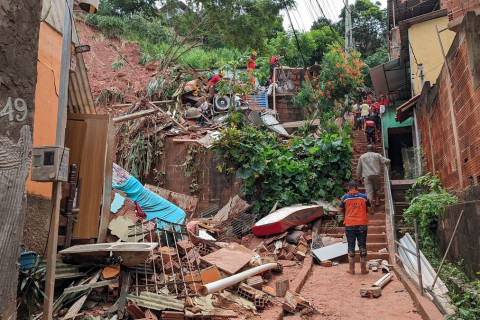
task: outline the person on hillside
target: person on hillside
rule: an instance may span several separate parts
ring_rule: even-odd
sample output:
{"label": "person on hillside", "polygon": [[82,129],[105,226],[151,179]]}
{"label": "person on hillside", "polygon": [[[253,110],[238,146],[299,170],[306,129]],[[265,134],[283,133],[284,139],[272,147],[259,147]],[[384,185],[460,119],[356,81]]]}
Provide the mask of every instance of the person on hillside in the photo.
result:
{"label": "person on hillside", "polygon": [[368,101],[364,101],[362,105],[360,105],[361,114],[362,120],[362,129],[365,129],[364,123],[365,125],[366,118],[368,115],[370,111],[370,107],[368,103]]}
{"label": "person on hillside", "polygon": [[215,75],[208,81],[207,86],[208,89],[213,86],[214,88],[218,82],[225,76],[225,72],[226,71],[222,70],[217,74]]}
{"label": "person on hillside", "polygon": [[216,88],[216,84],[225,76],[225,72],[226,71],[222,70],[211,78],[210,78],[207,84],[207,91],[210,99],[214,99],[213,98],[218,91]]}
{"label": "person on hillside", "polygon": [[376,142],[375,130],[376,126],[375,122],[372,120],[370,116],[368,116],[366,121],[365,122],[365,131],[368,145],[377,143]]}
{"label": "person on hillside", "polygon": [[352,110],[353,108],[354,126],[354,130],[361,130],[363,125],[362,123],[361,110],[358,104],[355,103],[354,102]]}
{"label": "person on hillside", "polygon": [[381,185],[382,180],[381,175],[381,164],[390,165],[390,160],[384,157],[378,153],[374,152],[374,146],[370,144],[367,147],[367,152],[359,158],[356,172],[356,176],[360,184],[363,180],[365,186],[366,192],[368,199],[375,203],[375,207],[380,205],[380,195],[382,190]]}
{"label": "person on hillside", "polygon": [[367,250],[366,245],[369,221],[366,213],[372,213],[372,208],[367,196],[364,194],[359,192],[355,181],[348,182],[348,193],[341,198],[339,213],[344,213],[344,223],[348,246],[348,256],[349,266],[347,273],[354,275],[355,273],[355,244],[357,240],[360,253],[361,273],[364,274],[368,274],[369,272],[366,265]]}
{"label": "person on hillside", "polygon": [[374,107],[371,109],[370,118],[370,119],[374,121],[375,122],[375,126],[377,131],[380,131],[381,127],[381,119],[379,109],[380,108]]}
{"label": "person on hillside", "polygon": [[279,56],[271,56],[270,59],[270,73],[269,84],[272,84],[273,82],[273,75],[274,69],[281,66],[281,61]]}
{"label": "person on hillside", "polygon": [[253,50],[249,60],[248,61],[247,68],[247,72],[248,76],[252,79],[251,82],[252,85],[255,86],[255,79],[253,75],[250,73],[256,68],[255,64],[255,60],[257,56],[257,52]]}

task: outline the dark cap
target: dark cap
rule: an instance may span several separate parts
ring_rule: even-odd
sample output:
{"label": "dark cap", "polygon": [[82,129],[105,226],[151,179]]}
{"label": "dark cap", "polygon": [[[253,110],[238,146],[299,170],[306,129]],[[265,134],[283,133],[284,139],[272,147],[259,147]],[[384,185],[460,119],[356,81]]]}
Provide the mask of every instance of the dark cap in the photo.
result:
{"label": "dark cap", "polygon": [[348,189],[357,189],[357,184],[356,182],[352,180],[352,181],[349,182],[347,186],[348,186]]}

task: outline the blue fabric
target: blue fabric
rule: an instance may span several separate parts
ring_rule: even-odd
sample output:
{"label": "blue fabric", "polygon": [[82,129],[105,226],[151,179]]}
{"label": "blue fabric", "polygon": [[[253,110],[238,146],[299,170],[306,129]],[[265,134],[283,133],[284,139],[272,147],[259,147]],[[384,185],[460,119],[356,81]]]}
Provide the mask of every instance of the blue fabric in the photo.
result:
{"label": "blue fabric", "polygon": [[113,202],[112,200],[110,211],[115,214],[117,213],[119,209],[123,206],[125,199],[124,197],[117,193],[116,193]]}
{"label": "blue fabric", "polygon": [[[113,188],[117,189],[125,193],[129,199],[138,203],[140,207],[147,216],[147,220],[150,220],[154,218],[158,218],[169,222],[181,224],[184,222],[186,215],[183,210],[172,203],[166,200],[154,193],[144,188],[142,184],[134,177],[132,176],[122,185],[113,186]],[[165,227],[160,224],[160,228]]]}

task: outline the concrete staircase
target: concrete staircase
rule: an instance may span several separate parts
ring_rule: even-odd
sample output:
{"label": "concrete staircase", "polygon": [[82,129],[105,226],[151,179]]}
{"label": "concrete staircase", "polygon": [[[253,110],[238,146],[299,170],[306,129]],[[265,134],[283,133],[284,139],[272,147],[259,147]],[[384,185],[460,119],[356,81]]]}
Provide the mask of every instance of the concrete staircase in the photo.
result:
{"label": "concrete staircase", "polygon": [[[389,260],[389,256],[388,252],[377,252],[384,248],[388,249],[386,233],[386,218],[385,209],[384,192],[381,193],[381,205],[373,208],[374,215],[369,215],[370,224],[369,224],[367,240],[367,259],[380,259]],[[353,175],[355,175],[359,157],[366,152],[367,146],[366,134],[360,130],[353,133],[354,151],[352,165]],[[340,223],[337,227],[331,228],[328,231],[326,235],[337,237],[345,233],[345,229],[343,223]],[[381,136],[377,137],[376,152],[381,153],[382,151],[382,145]],[[359,187],[359,191],[365,194],[365,189],[363,185]],[[356,260],[359,261],[359,255],[356,253]],[[383,168],[382,170],[382,179],[383,177]],[[383,185],[383,178],[382,180],[382,187]]]}

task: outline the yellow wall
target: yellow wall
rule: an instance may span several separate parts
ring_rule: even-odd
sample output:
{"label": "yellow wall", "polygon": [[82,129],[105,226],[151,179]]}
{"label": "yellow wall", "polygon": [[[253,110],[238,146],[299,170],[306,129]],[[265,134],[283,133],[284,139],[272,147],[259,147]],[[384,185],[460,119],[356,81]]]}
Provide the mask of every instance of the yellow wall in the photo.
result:
{"label": "yellow wall", "polygon": [[[55,145],[57,116],[58,98],[61,58],[62,36],[47,24],[42,22],[40,28],[38,54],[37,73],[38,71],[35,98],[34,128],[33,133],[33,146],[40,146]],[[32,182],[29,177],[26,187],[28,193],[42,196],[47,198],[51,198],[52,190],[52,184],[43,182]]]}
{"label": "yellow wall", "polygon": [[[420,73],[416,63],[423,63],[424,81],[430,81],[431,84],[434,84],[442,68],[444,62],[435,27],[436,24],[439,30],[446,27],[448,23],[448,16],[442,17],[422,22],[411,26],[408,30],[408,37],[411,45],[410,49],[410,60],[413,96],[421,92],[421,82]],[[440,33],[441,38],[445,53],[447,53],[456,34],[448,29]]]}

